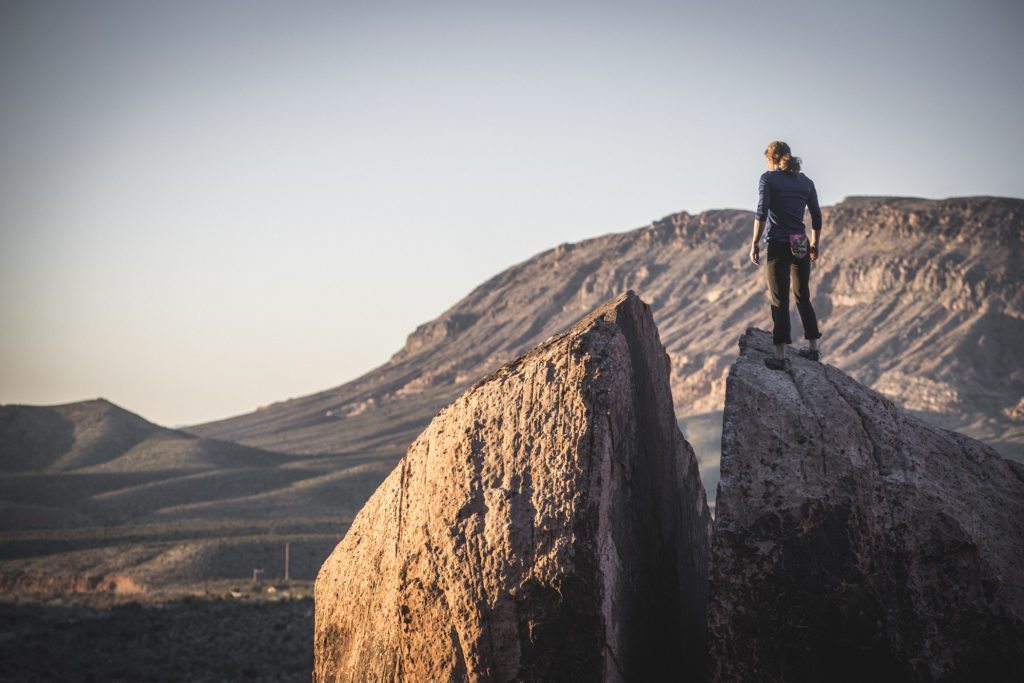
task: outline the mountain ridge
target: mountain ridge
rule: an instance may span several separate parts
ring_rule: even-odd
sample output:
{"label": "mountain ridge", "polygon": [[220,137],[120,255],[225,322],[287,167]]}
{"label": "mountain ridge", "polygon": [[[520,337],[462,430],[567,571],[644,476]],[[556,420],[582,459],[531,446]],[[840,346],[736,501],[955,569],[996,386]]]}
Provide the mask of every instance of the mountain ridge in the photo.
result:
{"label": "mountain ridge", "polygon": [[[746,254],[753,214],[739,209],[716,209],[697,214],[675,213],[638,228],[559,245],[513,265],[483,282],[436,318],[418,326],[390,360],[350,382],[235,417],[186,427],[188,432],[298,453],[399,454],[438,409],[478,378],[574,322],[590,308],[621,291],[634,288],[652,306],[673,362],[673,392],[680,420],[721,411],[730,347],[747,326],[769,317],[763,277],[748,264]],[[1024,387],[1024,372],[1009,350],[1024,337],[1024,280],[1020,271],[1024,241],[1024,199],[981,196],[942,199],[854,196],[825,209],[822,256],[812,275],[812,295],[823,324],[825,357],[870,386],[876,386],[907,407],[948,426],[994,442],[1006,454],[1024,458],[1024,429],[1012,413]],[[988,248],[994,239],[1003,243],[998,251]],[[938,353],[928,353],[927,344],[937,344]]]}

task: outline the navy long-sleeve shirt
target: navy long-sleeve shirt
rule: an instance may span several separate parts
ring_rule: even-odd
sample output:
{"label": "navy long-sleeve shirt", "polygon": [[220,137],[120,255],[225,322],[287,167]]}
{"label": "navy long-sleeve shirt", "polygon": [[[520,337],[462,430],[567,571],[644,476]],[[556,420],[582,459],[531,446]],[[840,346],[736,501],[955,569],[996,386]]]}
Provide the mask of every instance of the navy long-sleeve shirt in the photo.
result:
{"label": "navy long-sleeve shirt", "polygon": [[796,175],[780,170],[766,171],[760,178],[758,200],[756,217],[764,222],[767,218],[766,241],[786,241],[790,235],[807,233],[803,222],[805,208],[810,211],[813,230],[820,230],[822,226],[822,217],[815,186],[812,180],[802,173]]}

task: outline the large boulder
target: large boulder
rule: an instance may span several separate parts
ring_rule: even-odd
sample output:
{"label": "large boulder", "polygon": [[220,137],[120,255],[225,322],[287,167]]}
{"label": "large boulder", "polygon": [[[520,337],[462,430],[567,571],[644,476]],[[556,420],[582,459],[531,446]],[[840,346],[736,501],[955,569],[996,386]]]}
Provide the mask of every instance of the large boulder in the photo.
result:
{"label": "large boulder", "polygon": [[730,370],[726,392],[721,465],[713,543],[709,630],[712,676],[715,681],[1016,681],[1024,669],[1024,467],[1003,458],[984,444],[916,419],[832,367],[794,357],[790,372],[772,371],[762,363],[773,347],[768,333],[750,329],[740,341],[741,355]]}
{"label": "large boulder", "polygon": [[660,342],[649,307],[630,292],[602,306],[571,329],[484,378],[438,414],[359,513],[348,532],[321,569],[316,583],[315,680],[507,681],[690,680],[700,677],[704,651],[709,515],[693,452],[677,428],[669,384],[669,359]]}

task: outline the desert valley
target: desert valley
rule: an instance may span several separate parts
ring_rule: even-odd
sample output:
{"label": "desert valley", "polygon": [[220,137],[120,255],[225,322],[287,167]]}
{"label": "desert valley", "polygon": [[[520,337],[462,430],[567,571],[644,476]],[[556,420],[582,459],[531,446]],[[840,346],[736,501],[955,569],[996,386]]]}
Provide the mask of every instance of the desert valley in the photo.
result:
{"label": "desert valley", "polygon": [[[630,493],[615,489],[605,511],[591,521],[638,540],[624,562],[659,588],[653,595],[616,583],[623,606],[670,596],[685,618],[664,627],[689,643],[672,662],[651,659],[642,630],[612,625],[607,613],[584,615],[594,627],[617,633],[609,655],[582,636],[576,644],[582,665],[607,672],[613,664],[652,675],[702,658],[705,617],[714,640],[710,677],[748,676],[752,663],[737,654],[752,637],[731,615],[753,599],[721,572],[733,562],[736,576],[759,570],[785,583],[770,563],[803,566],[781,554],[754,568],[744,564],[745,534],[765,533],[739,501],[773,510],[781,528],[769,539],[786,553],[812,539],[793,540],[791,512],[810,498],[810,523],[856,529],[845,557],[896,557],[881,537],[912,545],[914,523],[949,515],[948,544],[964,543],[994,567],[1011,567],[1022,546],[1019,523],[1001,516],[1022,505],[1024,442],[1024,200],[984,196],[935,200],[854,196],[826,209],[822,256],[812,271],[813,295],[824,333],[822,366],[798,367],[790,384],[775,387],[756,362],[766,350],[763,338],[747,329],[770,327],[763,275],[746,261],[752,213],[737,209],[673,214],[639,228],[549,249],[490,278],[435,319],[418,327],[387,363],[346,384],[264,406],[230,419],[171,430],[101,398],[58,406],[0,405],[0,587],[5,624],[0,632],[0,676],[30,676],[43,646],[71,655],[86,643],[103,642],[108,625],[166,622],[183,633],[202,620],[210,637],[238,638],[233,652],[248,653],[254,678],[307,680],[313,665],[313,581],[373,493],[387,497],[420,485],[418,500],[438,495],[431,477],[406,480],[403,468],[427,462],[423,444],[454,407],[486,393],[487,414],[560,415],[569,409],[545,382],[572,382],[555,371],[532,370],[537,389],[495,386],[495,372],[525,373],[522,356],[552,350],[575,333],[608,302],[641,301],[649,305],[643,359],[666,352],[664,368],[651,372],[658,422],[635,420],[609,429],[660,435],[637,453],[679,449],[680,471],[637,474],[638,480],[679,478],[693,512],[678,529],[678,586],[641,561],[648,553],[666,551],[631,515],[655,518],[679,491],[660,488],[653,508],[637,513]],[[838,581],[843,587],[910,573],[925,587],[923,602],[889,618],[900,649],[872,639],[855,645],[885,649],[878,674],[966,681],[962,661],[941,662],[929,672],[920,653],[950,645],[924,633],[949,605],[932,600],[933,574],[879,558],[879,567]],[[534,616],[506,624],[521,655],[504,660],[477,643],[456,662],[438,652],[420,678],[490,670],[498,679],[559,677],[542,653],[543,631],[528,648],[521,631],[557,611],[538,590],[524,600]],[[1012,660],[1020,580],[964,567],[956,585],[977,584],[986,599],[958,630],[966,644],[976,623],[992,623],[992,641],[1006,644],[992,671]],[[863,491],[878,486],[878,510],[898,495],[950,497],[962,475],[993,495],[987,500],[957,499],[956,513],[925,506],[892,512],[888,522],[864,519]],[[747,460],[755,434],[774,434],[772,415],[790,436],[811,430],[818,444],[779,449],[783,470],[770,476]],[[524,539],[498,541],[466,522],[465,538],[484,533],[489,556],[506,558],[502,576],[523,570]],[[316,674],[325,681],[368,662],[317,643]],[[482,453],[533,453],[514,439],[541,433],[499,424]],[[934,444],[934,452],[966,452],[971,474],[939,472],[920,443]],[[217,679],[217,653],[182,647],[194,679]],[[544,470],[539,461],[495,487],[533,491]],[[635,378],[606,386],[623,414],[645,414],[628,396]],[[112,655],[91,662],[110,679],[132,679],[132,669]],[[758,391],[781,394],[803,389],[780,415],[758,402]],[[383,565],[369,561],[361,570],[337,569],[331,579],[351,587]],[[1012,539],[1007,548],[970,530],[989,522]],[[465,561],[457,547],[432,559],[456,573]],[[873,450],[876,478],[868,480],[851,462]],[[467,619],[463,633],[473,633],[475,613],[467,607],[435,618]],[[441,458],[458,451],[459,438],[435,436]],[[337,616],[370,607],[349,587],[354,604],[333,607]],[[591,430],[590,415],[581,408],[565,422]],[[792,462],[824,458],[821,477]],[[1011,607],[998,625],[988,610],[1001,599]],[[890,585],[871,585],[871,596],[901,597]],[[832,474],[842,504],[820,493]],[[590,483],[577,491],[601,499],[604,483]],[[360,533],[371,545],[382,540],[364,520]],[[447,418],[455,431],[475,428],[458,416]],[[370,502],[386,529],[387,504]],[[895,481],[909,471],[924,472],[922,481]],[[412,553],[424,540],[413,534],[402,552]],[[707,534],[714,523],[729,531],[717,541]],[[161,679],[159,663],[148,662],[148,678]],[[460,524],[471,514],[454,506],[450,512]],[[580,407],[599,400],[581,389]],[[430,527],[427,508],[411,511]],[[598,589],[583,581],[580,600]],[[430,605],[430,591],[408,599]],[[562,562],[552,545],[549,570]],[[557,439],[545,448],[573,451]],[[846,447],[847,460],[827,449]],[[880,609],[865,597],[864,610]],[[551,498],[552,511],[567,500]]]}

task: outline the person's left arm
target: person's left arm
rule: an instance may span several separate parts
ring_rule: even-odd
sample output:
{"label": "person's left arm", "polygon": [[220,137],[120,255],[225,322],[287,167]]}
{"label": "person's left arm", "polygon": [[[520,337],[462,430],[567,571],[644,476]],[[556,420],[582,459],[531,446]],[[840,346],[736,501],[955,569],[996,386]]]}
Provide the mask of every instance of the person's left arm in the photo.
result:
{"label": "person's left arm", "polygon": [[750,250],[750,259],[753,264],[759,265],[759,244],[763,231],[763,220],[760,218],[755,218],[753,232]]}
{"label": "person's left arm", "polygon": [[770,204],[770,189],[767,179],[767,174],[762,174],[759,183],[757,208],[749,256],[752,263],[759,266],[759,244],[763,231],[764,223]]}
{"label": "person's left arm", "polygon": [[820,235],[822,228],[822,215],[815,186],[812,180],[811,189],[807,203],[812,221],[812,236],[810,242],[811,256],[812,260],[817,260],[820,252]]}

